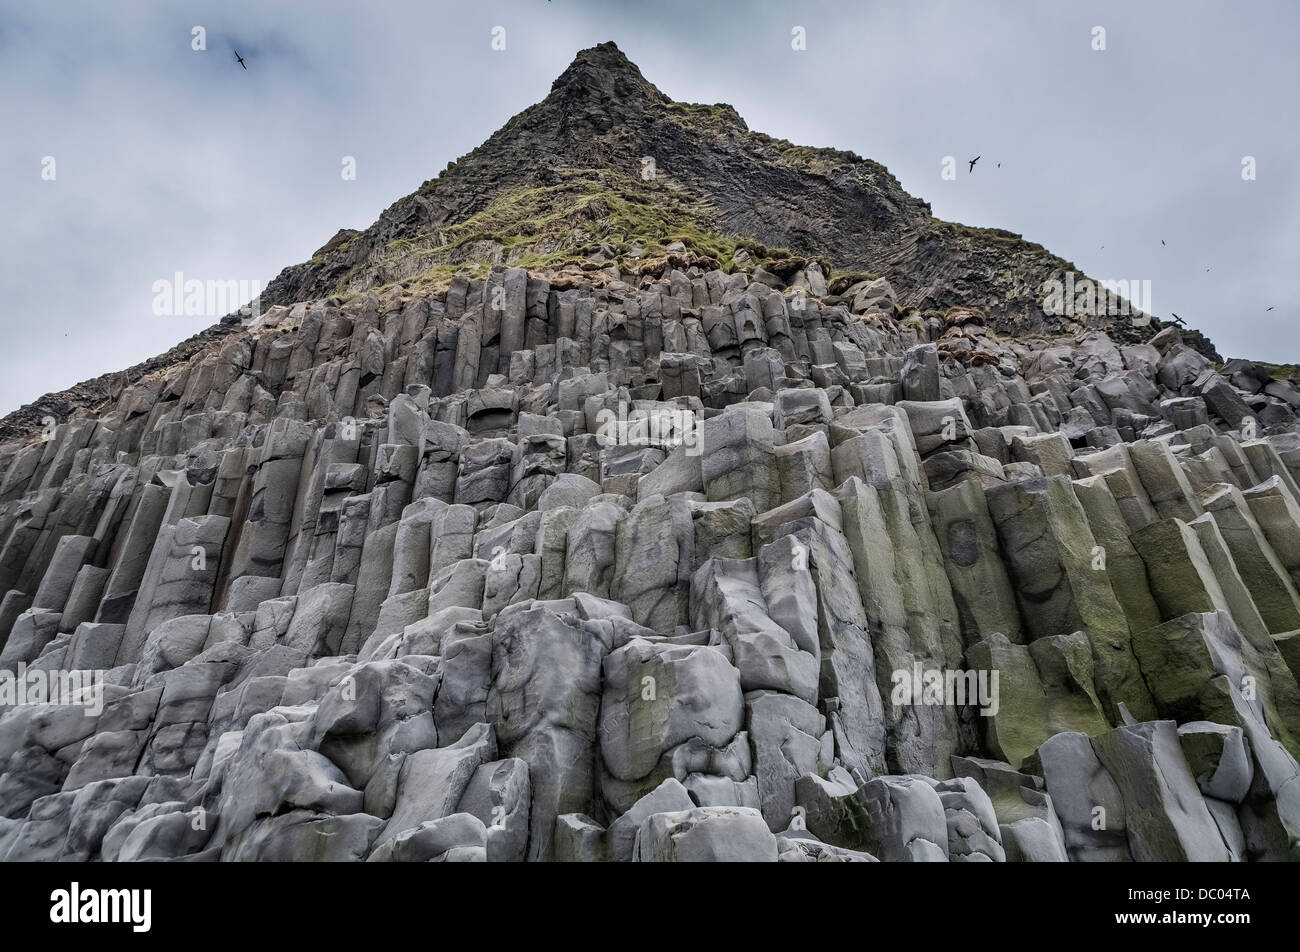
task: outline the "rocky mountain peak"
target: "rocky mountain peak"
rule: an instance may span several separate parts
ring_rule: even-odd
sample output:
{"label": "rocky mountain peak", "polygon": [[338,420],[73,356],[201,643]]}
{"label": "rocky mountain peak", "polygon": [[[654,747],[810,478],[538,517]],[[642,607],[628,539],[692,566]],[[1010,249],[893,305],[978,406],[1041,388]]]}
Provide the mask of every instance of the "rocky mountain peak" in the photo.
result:
{"label": "rocky mountain peak", "polygon": [[800,146],[751,130],[731,105],[676,103],[654,86],[613,42],[580,51],[542,101],[512,118],[486,142],[386,211],[370,228],[318,250],[307,263],[286,269],[266,290],[264,305],[392,287],[444,287],[455,275],[482,276],[493,267],[519,265],[552,277],[589,275],[595,254],[601,278],[630,281],[660,269],[671,245],[731,269],[734,251],[747,244],[762,251],[755,263],[777,260],[767,254],[821,259],[830,279],[888,277],[905,312],[940,316],[953,306],[977,307],[1000,334],[1050,336],[1100,328],[1129,343],[1150,335],[1144,324],[1135,329],[1127,316],[1059,317],[1043,312],[1043,285],[1078,270],[1073,265],[1013,233],[938,221],[925,200],[909,195],[884,166],[846,151]]}
{"label": "rocky mountain peak", "polygon": [[603,104],[615,111],[638,102],[666,103],[671,100],[643,77],[640,71],[613,42],[606,42],[579,52],[569,66],[553,83],[547,102],[570,103],[581,101]]}

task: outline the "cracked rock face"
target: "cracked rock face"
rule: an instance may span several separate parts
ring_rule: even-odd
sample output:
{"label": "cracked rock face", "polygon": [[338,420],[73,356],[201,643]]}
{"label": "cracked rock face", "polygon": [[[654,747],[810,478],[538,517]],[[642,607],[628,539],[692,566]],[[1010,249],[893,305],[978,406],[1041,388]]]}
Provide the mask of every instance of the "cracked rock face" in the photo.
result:
{"label": "cracked rock face", "polygon": [[[0,857],[8,860],[1018,862],[1300,859],[1300,398],[1257,366],[1236,360],[1217,373],[1176,328],[1143,339],[1080,327],[1057,339],[995,335],[978,309],[907,317],[887,276],[841,287],[811,258],[783,267],[681,254],[639,274],[599,268],[572,280],[502,266],[444,289],[301,295],[244,326],[227,326],[91,404],[71,398],[58,426],[0,445]],[[601,103],[623,91],[648,115],[666,106],[601,50],[577,61],[551,94],[571,106],[570,127],[600,137],[617,132]],[[316,290],[321,275],[295,272],[278,292]],[[914,263],[900,258],[900,285],[914,292]]]}

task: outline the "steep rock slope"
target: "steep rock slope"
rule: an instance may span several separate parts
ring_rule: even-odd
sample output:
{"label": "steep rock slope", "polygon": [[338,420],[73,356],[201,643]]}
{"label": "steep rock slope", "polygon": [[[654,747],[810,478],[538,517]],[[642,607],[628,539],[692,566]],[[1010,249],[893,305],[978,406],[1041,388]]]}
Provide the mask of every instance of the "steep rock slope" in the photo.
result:
{"label": "steep rock slope", "polygon": [[[535,263],[511,258],[533,254],[557,263],[607,241],[618,258],[640,238],[643,246],[682,234],[689,250],[707,253],[708,241],[692,249],[691,234],[743,237],[800,254],[827,256],[836,269],[889,275],[904,308],[941,309],[957,304],[982,308],[1000,333],[1068,332],[1078,327],[1042,313],[1042,283],[1074,267],[1010,232],[953,225],[933,218],[928,204],[907,194],[883,166],[848,152],[796,146],[750,130],[731,106],[675,103],[650,84],[611,42],[581,52],[541,103],[521,112],[477,149],[389,209],[366,232],[341,232],[309,262],[283,271],[266,294],[272,303],[285,303],[411,279],[431,261],[485,260],[495,264]],[[568,206],[577,220],[568,231],[546,224],[534,235],[535,220],[475,219],[498,202],[510,206],[535,196],[545,189],[545,210],[551,217]],[[1134,334],[1129,321],[1103,316],[1089,321],[1126,339]],[[647,157],[655,162],[653,184],[643,176]]]}

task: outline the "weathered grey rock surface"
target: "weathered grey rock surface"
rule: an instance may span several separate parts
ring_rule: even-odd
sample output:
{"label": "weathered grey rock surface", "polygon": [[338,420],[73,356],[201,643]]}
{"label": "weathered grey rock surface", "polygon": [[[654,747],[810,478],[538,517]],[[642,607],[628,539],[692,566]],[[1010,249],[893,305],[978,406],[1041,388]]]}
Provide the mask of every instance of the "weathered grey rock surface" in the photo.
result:
{"label": "weathered grey rock surface", "polygon": [[[1300,401],[1241,361],[1219,373],[1173,328],[1115,334],[1003,338],[969,307],[921,315],[898,306],[887,275],[837,289],[812,258],[774,272],[739,255],[724,264],[687,253],[635,273],[605,264],[561,281],[507,266],[436,292],[395,287],[280,304],[62,420],[0,446],[0,670],[0,783],[0,858],[98,860],[992,862],[1300,860]],[[97,685],[75,696],[31,693],[74,674]]]}

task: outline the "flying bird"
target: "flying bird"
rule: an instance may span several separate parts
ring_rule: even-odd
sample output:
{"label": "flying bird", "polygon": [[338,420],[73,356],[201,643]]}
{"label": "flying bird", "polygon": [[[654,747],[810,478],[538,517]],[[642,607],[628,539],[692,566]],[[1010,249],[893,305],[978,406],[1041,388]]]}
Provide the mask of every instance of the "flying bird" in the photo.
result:
{"label": "flying bird", "polygon": [[1266,312],[1271,311],[1274,309],[1274,306],[1269,306],[1271,307],[1266,308]]}
{"label": "flying bird", "polygon": [[968,174],[973,171],[974,166],[979,160],[983,156],[978,156],[973,159],[969,161],[969,165]]}
{"label": "flying bird", "polygon": [[1171,312],[1174,321],[1182,326],[1186,326],[1186,322],[1182,319],[1175,313]]}
{"label": "flying bird", "polygon": [[234,50],[235,55],[238,62],[246,71],[247,67],[243,58],[238,54],[237,50]]}

